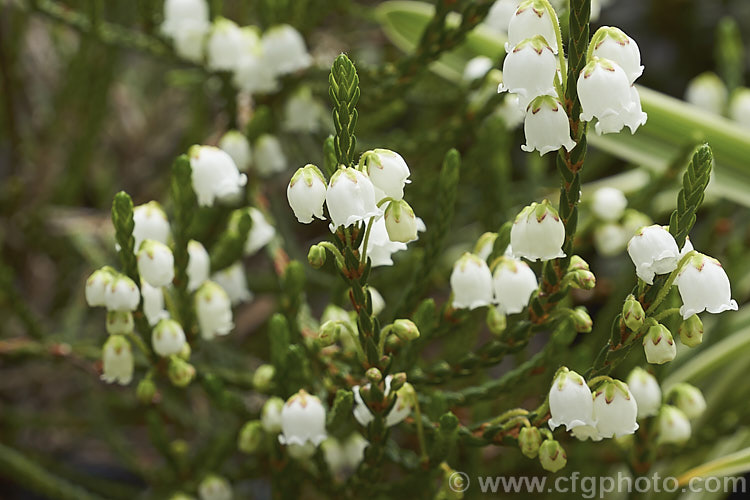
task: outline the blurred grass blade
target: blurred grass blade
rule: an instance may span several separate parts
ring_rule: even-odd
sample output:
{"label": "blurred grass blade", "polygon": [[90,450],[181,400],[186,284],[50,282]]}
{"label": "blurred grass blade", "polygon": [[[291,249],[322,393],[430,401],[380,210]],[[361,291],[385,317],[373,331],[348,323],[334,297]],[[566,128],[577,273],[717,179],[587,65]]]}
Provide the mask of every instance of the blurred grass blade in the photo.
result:
{"label": "blurred grass blade", "polygon": [[[732,476],[750,472],[750,448],[745,448],[737,452],[705,463],[686,472],[677,478],[680,486],[688,485],[692,478],[718,477]],[[740,477],[737,481],[744,480]]]}

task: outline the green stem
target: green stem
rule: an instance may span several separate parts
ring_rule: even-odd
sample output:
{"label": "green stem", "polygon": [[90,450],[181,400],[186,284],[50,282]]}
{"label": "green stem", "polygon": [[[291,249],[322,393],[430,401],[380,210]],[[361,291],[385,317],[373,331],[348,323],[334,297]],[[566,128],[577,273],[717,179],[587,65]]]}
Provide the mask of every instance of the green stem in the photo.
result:
{"label": "green stem", "polygon": [[367,226],[363,242],[362,249],[361,262],[364,266],[367,261],[367,251],[371,230],[374,223],[375,217],[370,217]]}
{"label": "green stem", "polygon": [[660,290],[654,301],[649,307],[646,312],[647,315],[652,314],[665,298],[670,291],[675,280],[683,268],[692,257],[698,253],[694,250],[689,252],[684,256],[681,259],[678,264],[676,269],[669,275],[669,277]]}
{"label": "green stem", "polygon": [[340,268],[344,268],[344,257],[336,246],[330,242],[324,241],[317,244],[330,252],[335,257],[336,261]]}
{"label": "green stem", "polygon": [[677,314],[680,312],[680,308],[670,308],[665,310],[654,316],[653,317],[654,320],[659,321],[666,317],[670,316],[671,315]]}
{"label": "green stem", "polygon": [[560,70],[562,81],[562,85],[563,89],[567,88],[568,75],[567,74],[567,66],[564,53],[562,38],[558,17],[554,9],[551,5],[548,0],[543,0],[546,11],[553,23],[553,27],[555,32],[556,41],[558,48],[558,58],[560,66]]}
{"label": "green stem", "polygon": [[425,463],[428,460],[428,456],[425,439],[423,422],[420,405],[418,399],[419,398],[414,398],[415,402],[414,409],[416,418],[415,422],[420,450],[420,460]]}

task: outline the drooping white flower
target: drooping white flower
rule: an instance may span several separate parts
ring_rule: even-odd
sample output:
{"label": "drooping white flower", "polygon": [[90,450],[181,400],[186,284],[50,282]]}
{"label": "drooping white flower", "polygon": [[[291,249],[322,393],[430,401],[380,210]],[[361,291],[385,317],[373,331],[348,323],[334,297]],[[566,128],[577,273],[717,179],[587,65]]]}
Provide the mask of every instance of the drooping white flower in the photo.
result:
{"label": "drooping white flower", "polygon": [[555,33],[555,25],[559,25],[557,17],[553,10],[551,13],[544,8],[542,2],[535,0],[522,0],[513,16],[511,16],[508,26],[508,41],[506,44],[506,52],[524,40],[540,34],[556,54],[558,50],[557,39]]}
{"label": "drooping white flower", "polygon": [[156,325],[161,319],[168,318],[169,314],[165,307],[165,302],[162,288],[158,287],[154,287],[142,280],[141,287],[141,293],[143,300],[143,311],[150,326]]}
{"label": "drooping white flower", "polygon": [[[390,427],[396,425],[402,421],[410,414],[413,407],[413,403],[411,399],[413,392],[413,388],[407,383],[396,392],[396,402],[385,418],[385,424]],[[361,397],[359,385],[352,388],[355,404],[353,410],[355,418],[362,426],[366,427],[374,418],[374,416]],[[388,375],[385,379],[385,385],[384,396],[388,397],[391,390],[392,375]],[[365,388],[371,387],[369,383]]]}
{"label": "drooping white flower", "polygon": [[706,402],[702,393],[697,387],[687,383],[678,383],[669,390],[669,396],[674,400],[674,405],[682,411],[688,419],[694,419],[698,418],[703,414],[707,407]]}
{"label": "drooping white flower", "polygon": [[657,415],[662,402],[662,396],[661,389],[655,377],[640,367],[636,367],[631,372],[626,380],[627,384],[637,403],[637,418],[640,419],[651,416]]}
{"label": "drooping white flower", "polygon": [[595,227],[593,236],[594,238],[594,245],[598,253],[606,257],[614,256],[620,254],[625,250],[632,232],[628,232],[623,226],[615,223],[604,223]]}
{"label": "drooping white flower", "polygon": [[726,87],[720,78],[714,72],[704,72],[691,80],[688,84],[685,94],[685,100],[690,103],[706,111],[716,114],[722,114],[727,102],[728,93]]}
{"label": "drooping white flower", "polygon": [[87,280],[85,287],[85,296],[87,303],[90,307],[106,306],[106,289],[112,282],[116,275],[115,271],[111,268],[106,266],[93,272]]}
{"label": "drooping white flower", "polygon": [[643,72],[644,67],[641,64],[641,57],[639,48],[636,42],[619,28],[604,26],[597,30],[592,39],[595,43],[592,54],[594,56],[608,59],[619,65],[625,72],[631,85]]}
{"label": "drooping white flower", "polygon": [[161,26],[162,32],[170,36],[174,36],[176,32],[180,30],[183,22],[188,21],[193,21],[202,22],[208,25],[209,15],[209,10],[206,0],[166,0],[164,3],[164,20]]}
{"label": "drooping white flower", "polygon": [[102,380],[108,383],[117,383],[121,385],[126,385],[130,383],[132,379],[134,364],[133,356],[130,344],[124,336],[120,335],[110,335],[102,348],[102,364],[103,372],[101,376]]}
{"label": "drooping white flower", "polygon": [[735,90],[732,95],[729,106],[729,116],[731,119],[745,127],[750,127],[750,88],[742,87]]}
{"label": "drooping white flower", "polygon": [[268,399],[264,405],[261,412],[261,423],[265,431],[271,434],[278,434],[282,429],[282,424],[281,415],[285,402],[280,398],[275,396]]}
{"label": "drooping white flower", "polygon": [[627,199],[622,191],[616,188],[610,187],[603,187],[595,191],[592,198],[591,208],[593,213],[601,220],[609,222],[619,220],[623,215],[628,203]]}
{"label": "drooping white flower", "polygon": [[262,212],[258,209],[251,206],[248,210],[252,221],[252,225],[245,244],[244,251],[245,255],[252,255],[265,246],[272,240],[276,233],[275,229],[267,220]]}
{"label": "drooping white flower", "polygon": [[313,97],[312,91],[309,87],[305,86],[299,89],[289,97],[284,106],[284,118],[282,124],[283,129],[292,132],[299,132],[312,133],[319,130],[326,115],[326,111],[321,102]]}
{"label": "drooping white flower", "polygon": [[647,114],[642,111],[640,96],[635,86],[630,86],[630,100],[620,113],[610,113],[604,116],[600,117],[595,125],[595,132],[599,135],[611,133],[617,133],[621,131],[623,127],[627,126],[630,130],[632,135],[641,126],[647,122]]}
{"label": "drooping white flower", "polygon": [[231,500],[233,496],[232,489],[230,483],[223,477],[212,474],[204,478],[198,486],[198,492],[201,500]]}
{"label": "drooping white flower", "polygon": [[[245,50],[241,56],[234,71],[233,79],[233,83],[238,89],[251,94],[259,93],[264,94],[275,92],[279,89],[279,83],[273,71],[271,66],[266,63],[266,57],[258,39],[256,47]],[[252,35],[247,35],[246,40],[252,39]]]}
{"label": "drooping white flower", "polygon": [[371,286],[368,286],[368,290],[370,294],[371,300],[372,310],[373,316],[379,315],[384,309],[386,304],[384,299],[382,295],[378,290]]}
{"label": "drooping white flower", "polygon": [[646,357],[648,363],[657,364],[662,364],[673,360],[676,356],[676,346],[672,334],[664,325],[657,324],[649,328],[643,339],[643,344]]}
{"label": "drooping white flower", "polygon": [[618,437],[634,433],[639,427],[636,421],[637,415],[637,402],[626,384],[618,380],[605,381],[596,391],[593,404],[597,430],[600,436],[605,438]]}
{"label": "drooping white flower", "polygon": [[[370,231],[367,248],[367,255],[371,261],[372,267],[385,266],[389,266],[393,265],[392,254],[398,251],[407,249],[406,243],[397,242],[391,241],[386,228],[384,216],[377,216]],[[360,253],[363,248],[360,247]]]}
{"label": "drooping white flower", "polygon": [[738,309],[737,302],[731,298],[731,286],[727,274],[717,259],[698,253],[688,261],[678,275],[675,282],[678,288],[683,304],[679,310],[684,320],[695,314],[705,311],[711,313],[720,313],[724,311]]}
{"label": "drooping white flower", "polygon": [[469,60],[464,67],[462,79],[467,82],[471,82],[482,78],[494,67],[494,62],[489,57],[483,56],[478,56]]}
{"label": "drooping white flower", "polygon": [[248,287],[244,268],[241,261],[239,261],[230,266],[213,274],[210,278],[224,289],[231,301],[232,305],[236,305],[246,301],[252,300],[253,296]]}
{"label": "drooping white flower", "polygon": [[281,423],[282,431],[278,438],[280,443],[288,445],[294,444],[303,445],[309,442],[316,447],[327,437],[325,426],[326,412],[319,398],[309,394],[304,390],[300,390],[288,399],[281,412]]}
{"label": "drooping white flower", "polygon": [[210,270],[210,257],[204,246],[199,242],[191,239],[188,243],[188,252],[189,258],[187,268],[187,273],[189,280],[187,288],[190,292],[194,291],[204,282],[209,278]]}
{"label": "drooping white flower", "polygon": [[656,225],[640,228],[627,244],[628,253],[635,266],[638,277],[649,284],[653,284],[654,274],[669,274],[677,267],[679,252],[675,239],[664,226]]}
{"label": "drooping white flower", "polygon": [[196,63],[201,63],[204,56],[204,43],[207,35],[210,29],[210,24],[199,21],[187,20],[181,23],[179,30],[172,36],[173,40],[175,51],[180,58]]}
{"label": "drooping white flower", "polygon": [[238,25],[232,21],[222,17],[214,19],[211,31],[207,43],[207,61],[209,70],[215,70],[228,71],[234,69],[237,65],[244,48],[242,33]]}
{"label": "drooping white flower", "polygon": [[538,96],[530,103],[526,112],[524,122],[524,131],[527,143],[520,148],[527,152],[539,151],[541,156],[549,152],[559,150],[562,146],[569,152],[576,146],[576,142],[571,138],[569,121],[561,103],[557,98],[549,96]]}
{"label": "drooping white flower", "polygon": [[663,405],[659,413],[658,422],[658,436],[657,443],[662,444],[672,443],[675,444],[682,444],[689,440],[692,429],[688,418],[680,409],[670,405]]}
{"label": "drooping white flower", "polygon": [[280,140],[275,135],[267,134],[263,134],[256,139],[254,146],[254,166],[259,175],[266,177],[285,171],[288,165],[287,159],[283,151]]}
{"label": "drooping white flower", "polygon": [[507,130],[513,130],[525,121],[526,110],[520,107],[518,95],[513,94],[508,94],[503,100],[501,104],[496,108],[495,113],[502,118]]}
{"label": "drooping white flower", "polygon": [[360,165],[364,166],[369,177],[373,185],[387,196],[397,200],[403,199],[405,184],[410,183],[408,179],[410,175],[410,171],[404,159],[397,153],[390,150],[377,148],[375,150],[364,152],[360,160]]}
{"label": "drooping white flower", "polygon": [[112,279],[109,285],[105,288],[104,297],[105,304],[108,310],[113,311],[132,311],[136,310],[140,301],[140,293],[138,288],[134,281],[125,275],[119,274]]}
{"label": "drooping white flower", "polygon": [[520,313],[528,304],[532,293],[536,290],[538,285],[536,276],[529,266],[523,261],[509,257],[501,257],[494,270],[493,277],[493,288],[495,301],[499,306],[499,311],[505,314],[513,314]]}
{"label": "drooping white flower", "polygon": [[340,440],[330,437],[321,444],[324,454],[325,459],[331,471],[340,478],[349,474],[355,470],[364,458],[364,452],[369,443],[360,433],[354,432],[344,439]]}
{"label": "drooping white flower", "polygon": [[554,77],[557,70],[557,60],[550,45],[541,36],[537,35],[532,38],[524,40],[507,53],[503,63],[503,81],[498,88],[499,92],[508,91],[518,96],[520,109],[526,109],[529,103],[537,96],[548,95],[552,96],[556,94],[554,86]]}
{"label": "drooping white flower", "polygon": [[189,154],[192,171],[192,183],[199,204],[203,206],[212,206],[216,199],[236,196],[240,194],[247,181],[246,175],[240,173],[231,156],[219,148],[211,146],[194,146],[189,149]]}
{"label": "drooping white flower", "polygon": [[549,395],[550,418],[548,422],[549,427],[553,430],[563,424],[568,432],[579,426],[597,426],[594,418],[592,393],[583,377],[563,366],[559,371],[552,384]]}
{"label": "drooping white flower", "polygon": [[143,241],[147,239],[155,240],[164,244],[168,243],[170,232],[170,226],[166,214],[159,203],[155,201],[152,201],[135,207],[133,211],[133,217],[134,223],[133,236],[135,241],[134,250],[137,253]]}
{"label": "drooping white flower", "polygon": [[129,311],[108,311],[106,319],[106,330],[111,335],[125,335],[134,332],[134,319],[132,313]]}
{"label": "drooping white flower", "polygon": [[484,24],[496,31],[504,35],[507,34],[511,18],[513,17],[520,2],[520,0],[498,0],[493,3],[484,21]]}
{"label": "drooping white flower", "polygon": [[164,244],[154,240],[145,240],[137,253],[138,270],[141,278],[154,287],[161,287],[170,284],[174,278],[174,257],[170,248]]}
{"label": "drooping white flower", "polygon": [[380,213],[376,205],[374,186],[367,174],[350,167],[338,169],[331,177],[326,195],[326,204],[334,227],[348,226],[367,219]]}
{"label": "drooping white flower", "polygon": [[403,199],[389,202],[383,217],[385,221],[386,230],[390,240],[396,242],[407,243],[417,239],[417,219],[411,207]]}
{"label": "drooping white flower", "polygon": [[263,33],[261,41],[264,52],[264,58],[267,64],[269,64],[274,74],[281,75],[295,72],[310,66],[312,62],[312,58],[307,51],[304,40],[300,33],[294,27],[284,24],[271,27]]}
{"label": "drooping white flower", "polygon": [[177,321],[170,319],[162,319],[156,325],[152,332],[152,346],[157,355],[163,357],[167,357],[171,355],[179,354],[182,350],[186,342],[186,338],[183,328]]}
{"label": "drooping white flower", "polygon": [[195,294],[195,304],[198,322],[202,337],[207,340],[213,339],[216,336],[227,335],[233,328],[231,302],[225,291],[218,285],[211,281],[205,281]]}
{"label": "drooping white flower", "polygon": [[233,160],[238,169],[242,172],[247,171],[252,160],[252,151],[247,137],[241,132],[237,130],[228,130],[221,138],[218,144],[219,148],[228,153]]}
{"label": "drooping white flower", "polygon": [[473,309],[489,305],[493,302],[492,274],[487,264],[484,260],[473,254],[466,252],[455,263],[450,278],[450,282],[453,295],[452,307]]}
{"label": "drooping white flower", "polygon": [[287,199],[298,221],[302,223],[308,223],[312,222],[313,218],[324,219],[323,211],[326,195],[326,179],[316,165],[309,164],[304,167],[299,168],[292,177],[287,188]]}
{"label": "drooping white flower", "polygon": [[511,229],[511,243],[513,255],[518,258],[522,257],[532,261],[540,260],[544,261],[566,256],[562,249],[565,237],[565,227],[556,209],[545,199],[541,204],[533,203],[522,210],[517,216]]}
{"label": "drooping white flower", "polygon": [[480,236],[475,245],[473,253],[483,260],[486,261],[491,254],[493,250],[495,242],[498,236],[498,234],[494,232],[485,232]]}

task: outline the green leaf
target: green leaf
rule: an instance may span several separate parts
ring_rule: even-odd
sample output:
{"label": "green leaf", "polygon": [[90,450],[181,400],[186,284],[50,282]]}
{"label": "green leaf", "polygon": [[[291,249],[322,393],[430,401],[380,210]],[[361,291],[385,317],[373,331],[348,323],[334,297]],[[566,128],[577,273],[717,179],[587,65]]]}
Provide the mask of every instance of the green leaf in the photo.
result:
{"label": "green leaf", "polygon": [[699,466],[689,470],[677,478],[679,486],[686,485],[694,478],[719,477],[738,475],[744,474],[750,471],[750,447],[725,456],[705,463]]}

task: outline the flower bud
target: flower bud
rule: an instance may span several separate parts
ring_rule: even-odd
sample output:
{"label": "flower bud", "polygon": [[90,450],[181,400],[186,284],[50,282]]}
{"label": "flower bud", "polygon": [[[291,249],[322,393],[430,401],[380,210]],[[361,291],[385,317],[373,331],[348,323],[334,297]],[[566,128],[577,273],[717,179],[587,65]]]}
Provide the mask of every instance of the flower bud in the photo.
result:
{"label": "flower bud", "polygon": [[174,258],[171,249],[164,244],[154,240],[144,240],[140,248],[137,253],[138,271],[142,279],[154,287],[161,287],[170,284],[174,278]]}
{"label": "flower bud", "polygon": [[519,447],[525,456],[532,459],[537,457],[542,441],[541,433],[537,427],[522,427],[519,433],[518,440]]}
{"label": "flower bud", "polygon": [[661,406],[662,399],[662,395],[660,387],[655,377],[640,367],[636,367],[630,373],[627,379],[627,384],[637,403],[637,418],[640,419],[658,414]]}
{"label": "flower bud", "polygon": [[177,355],[177,356],[186,361],[189,361],[191,356],[192,352],[189,342],[185,342],[182,349]]}
{"label": "flower bud", "polygon": [[346,323],[338,321],[327,321],[321,325],[316,341],[321,347],[327,347],[336,343],[338,339],[342,337],[348,327]]}
{"label": "flower bud", "polygon": [[211,281],[206,281],[198,290],[195,295],[195,304],[198,322],[202,337],[208,341],[218,335],[226,335],[233,329],[234,325],[232,318],[231,302],[225,291],[218,285]]}
{"label": "flower bud", "polygon": [[281,75],[295,72],[306,68],[310,66],[312,62],[312,58],[307,51],[304,40],[299,32],[293,27],[286,24],[273,26],[265,31],[262,36],[261,43],[265,55],[264,60],[271,68],[274,74]]}
{"label": "flower bud", "polygon": [[399,200],[390,202],[385,211],[384,217],[386,229],[390,240],[396,242],[407,243],[417,239],[417,219],[411,207],[404,200]]}
{"label": "flower bud", "polygon": [[639,48],[636,42],[621,30],[615,27],[607,27],[600,27],[591,39],[595,43],[592,54],[597,57],[609,59],[621,67],[627,75],[629,83],[632,85],[637,78],[642,75],[644,67],[641,64],[641,57]]}
{"label": "flower bud", "polygon": [[488,305],[493,301],[492,280],[492,274],[486,262],[475,255],[467,252],[454,264],[450,280],[453,297],[452,307],[473,309]]}
{"label": "flower bud", "polygon": [[376,149],[362,154],[359,164],[364,166],[367,173],[375,188],[383,193],[383,197],[389,197],[395,200],[402,200],[404,195],[404,190],[405,184],[409,183],[410,171],[404,159],[397,153],[393,151],[385,149]]}
{"label": "flower bud", "polygon": [[205,477],[198,486],[198,492],[201,500],[231,500],[233,495],[231,485],[225,478],[212,474]]}
{"label": "flower bud", "polygon": [[554,473],[565,467],[567,463],[567,457],[565,451],[557,440],[547,439],[540,446],[538,453],[540,462],[543,468],[546,470]]}
{"label": "flower bud", "polygon": [[575,147],[576,143],[570,136],[570,127],[568,117],[561,103],[557,98],[545,95],[537,97],[531,101],[526,112],[524,123],[524,131],[527,143],[520,148],[528,153],[538,149],[540,156],[563,147],[569,152]]}
{"label": "flower bud", "polygon": [[[390,411],[385,417],[385,425],[391,427],[403,421],[409,415],[414,404],[415,393],[413,388],[409,383],[405,383],[402,387],[396,391],[396,401]],[[360,386],[354,386],[352,389],[355,403],[353,411],[356,420],[363,426],[366,426],[375,418],[365,403],[360,392]],[[384,397],[388,397],[391,393],[391,383],[394,377],[389,374],[385,379],[385,386]],[[369,384],[362,389],[362,392],[369,391],[371,386]]]}
{"label": "flower bud", "polygon": [[134,322],[132,314],[130,311],[108,311],[107,315],[106,324],[107,332],[111,335],[125,335],[134,332]]}
{"label": "flower bud", "polygon": [[128,385],[132,379],[134,367],[134,360],[130,344],[124,336],[120,335],[110,335],[102,348],[102,352],[103,372],[101,376],[102,380],[108,383],[112,383],[116,382],[121,385]]}
{"label": "flower bud", "polygon": [[637,276],[648,284],[653,284],[654,274],[668,274],[677,268],[679,252],[675,239],[665,228],[659,225],[652,225],[638,230],[628,243],[627,247],[628,253],[635,266]]}
{"label": "flower bud", "polygon": [[260,392],[266,392],[270,391],[274,384],[275,369],[273,365],[267,364],[262,364],[257,368],[253,374],[252,381],[253,387]]}
{"label": "flower bud", "polygon": [[678,383],[669,390],[669,397],[671,397],[675,406],[681,410],[688,419],[695,419],[700,417],[704,412],[706,408],[706,402],[701,391],[696,387],[686,383]]}
{"label": "flower bud", "polygon": [[381,382],[383,377],[381,371],[375,367],[371,367],[366,371],[365,375],[369,382],[376,385]]}
{"label": "flower bud", "polygon": [[[371,262],[372,267],[385,266],[392,266],[394,263],[392,259],[392,254],[398,251],[407,249],[406,243],[392,241],[389,236],[387,231],[384,217],[381,216],[376,218],[371,227],[369,239],[367,243],[367,256]],[[359,249],[361,253],[363,251],[364,239]],[[419,227],[420,218],[417,217],[418,231]]]}
{"label": "flower bud", "polygon": [[505,332],[507,325],[507,317],[499,306],[489,307],[487,312],[486,323],[490,331],[494,336],[499,337]]}
{"label": "flower bud", "polygon": [[[554,79],[557,68],[557,63],[555,55],[546,40],[541,35],[534,35],[520,42],[507,53],[503,63],[503,81],[498,88],[498,92],[508,91],[518,96],[518,106],[524,111],[537,96],[555,96]],[[561,113],[567,119],[565,112],[560,107]],[[556,104],[553,111],[557,111]]]}
{"label": "flower bud", "polygon": [[243,133],[237,130],[229,130],[219,139],[218,147],[230,155],[238,169],[242,172],[247,171],[252,160],[252,153],[249,141]]}
{"label": "flower bud", "polygon": [[180,358],[175,356],[169,358],[168,376],[172,384],[178,387],[186,387],[193,379],[196,373],[195,369],[192,365]]}
{"label": "flower bud", "polygon": [[643,340],[643,344],[646,357],[648,363],[657,364],[662,364],[673,360],[676,355],[676,347],[671,332],[663,325],[657,324],[650,327]]}
{"label": "flower bud", "polygon": [[261,449],[264,441],[264,432],[262,424],[259,420],[253,420],[247,422],[241,429],[238,437],[237,444],[238,449],[243,453],[252,454]]}
{"label": "flower bud", "polygon": [[728,93],[726,87],[720,78],[714,72],[704,72],[691,80],[688,84],[685,95],[685,100],[690,103],[706,111],[716,114],[722,114],[726,104]]}
{"label": "flower bud", "polygon": [[529,302],[532,294],[537,290],[538,285],[536,276],[528,265],[519,259],[504,256],[497,259],[494,270],[492,283],[494,295],[494,300],[498,305],[498,311],[507,314],[514,314],[522,312]]}
{"label": "flower bud", "polygon": [[657,444],[664,444],[671,443],[676,444],[682,444],[689,440],[691,433],[691,425],[686,415],[678,408],[668,405],[663,405],[659,413],[658,424],[658,435]]}
{"label": "flower bud", "polygon": [[631,331],[636,332],[642,327],[645,317],[645,313],[641,304],[631,293],[626,299],[623,306],[622,315],[622,319],[625,324]]}
{"label": "flower bud", "polygon": [[405,385],[407,381],[407,374],[403,372],[399,372],[392,375],[391,382],[391,390],[398,391]]}
{"label": "flower bud", "polygon": [[406,319],[397,319],[393,324],[393,333],[401,339],[406,342],[416,340],[421,335],[416,324],[410,320]]}
{"label": "flower bud", "polygon": [[618,380],[606,381],[598,387],[595,394],[593,404],[595,417],[597,421],[596,429],[599,435],[604,438],[618,437],[629,434],[633,434],[638,428],[637,419],[637,403],[627,385]]}
{"label": "flower bud", "polygon": [[511,17],[507,28],[508,32],[508,41],[506,45],[506,53],[512,47],[524,40],[537,35],[541,35],[550,46],[552,51],[556,54],[558,50],[555,27],[558,23],[558,19],[554,13],[550,18],[550,11],[544,8],[543,3],[537,0],[524,0],[519,5],[514,15]]}
{"label": "flower bud", "polygon": [[532,261],[540,260],[545,261],[566,256],[562,249],[565,238],[565,227],[557,211],[545,199],[541,204],[533,203],[522,210],[517,216],[511,229],[511,245],[514,256],[519,258],[523,257]]}
{"label": "flower bud", "polygon": [[594,274],[590,271],[586,270],[575,270],[575,271],[568,273],[569,278],[571,287],[578,289],[588,290],[592,290],[596,285],[596,278]]}
{"label": "flower bud", "polygon": [[348,226],[380,214],[376,204],[374,186],[367,175],[351,167],[344,167],[337,170],[331,177],[326,195],[326,202],[333,227]]}
{"label": "flower bud", "polygon": [[586,425],[592,426],[596,424],[593,415],[593,403],[591,391],[581,375],[563,366],[558,372],[550,389],[549,396],[550,417],[548,424],[551,430],[563,425],[569,431],[576,427]]}
{"label": "flower bud", "polygon": [[282,145],[280,141],[276,136],[269,134],[263,134],[256,139],[254,146],[254,163],[255,169],[261,177],[268,177],[286,170],[288,165],[287,159],[283,151]]}
{"label": "flower bud", "polygon": [[233,197],[239,195],[247,180],[246,176],[240,173],[231,156],[221,149],[211,146],[196,146],[191,147],[188,153],[192,169],[192,181],[199,205],[204,206],[212,206],[216,199]]}
{"label": "flower bud", "polygon": [[189,258],[187,267],[188,283],[188,292],[194,291],[208,279],[210,274],[210,257],[204,246],[199,242],[191,239],[188,243],[188,252]]}
{"label": "flower bud", "polygon": [[105,296],[106,290],[116,276],[116,274],[112,268],[106,266],[93,272],[87,280],[85,288],[85,297],[87,302],[90,307],[102,306],[106,305]]}
{"label": "flower bud", "polygon": [[324,219],[323,208],[326,198],[326,179],[316,165],[309,164],[304,167],[298,169],[292,177],[287,188],[287,200],[297,219],[301,223],[308,223],[312,222],[313,218]]}
{"label": "flower bud", "polygon": [[282,433],[279,437],[279,443],[289,445],[294,444],[303,445],[308,442],[317,447],[327,436],[325,428],[326,411],[318,398],[308,394],[305,390],[300,390],[288,399],[281,412],[281,421]]}
{"label": "flower bud", "polygon": [[704,328],[702,322],[697,314],[693,314],[681,323],[679,327],[679,334],[682,344],[689,347],[694,347],[702,343]]}
{"label": "flower bud", "polygon": [[738,309],[737,302],[731,298],[731,286],[727,275],[719,261],[705,255],[698,253],[691,258],[679,273],[675,281],[683,302],[680,312],[684,320],[695,314],[705,311],[712,313],[720,313],[724,311]]}
{"label": "flower bud", "polygon": [[137,309],[140,299],[140,295],[139,290],[134,281],[125,275],[119,274],[114,276],[110,284],[105,288],[104,297],[106,306],[109,311],[133,311]]}
{"label": "flower bud", "polygon": [[272,434],[278,434],[282,430],[281,421],[281,413],[284,406],[284,401],[278,397],[272,397],[267,400],[262,409],[261,414],[261,423],[265,431]]}
{"label": "flower bud", "polygon": [[153,201],[134,207],[133,214],[134,227],[133,231],[133,235],[135,242],[133,251],[138,252],[141,244],[144,240],[149,239],[157,241],[164,244],[168,243],[170,232],[170,226],[166,214],[159,203],[155,201]]}
{"label": "flower bud", "polygon": [[233,306],[253,299],[253,294],[248,288],[246,276],[242,261],[237,261],[232,265],[213,274],[210,278],[223,289],[227,294]]}
{"label": "flower bud", "polygon": [[619,220],[623,215],[628,203],[627,199],[622,191],[616,188],[608,187],[604,187],[595,191],[592,198],[591,208],[594,215],[602,221],[611,222]]}
{"label": "flower bud", "polygon": [[587,333],[592,331],[593,322],[585,307],[579,306],[572,310],[570,314],[570,318],[572,319],[575,330],[579,333]]}
{"label": "flower bud", "polygon": [[147,377],[141,380],[138,385],[136,391],[136,395],[139,401],[144,404],[150,404],[153,402],[157,392],[157,389],[156,385],[152,379]]}
{"label": "flower bud", "polygon": [[571,258],[570,263],[568,267],[568,273],[576,270],[583,270],[587,271],[591,269],[588,264],[584,259],[577,255],[573,255]]}

